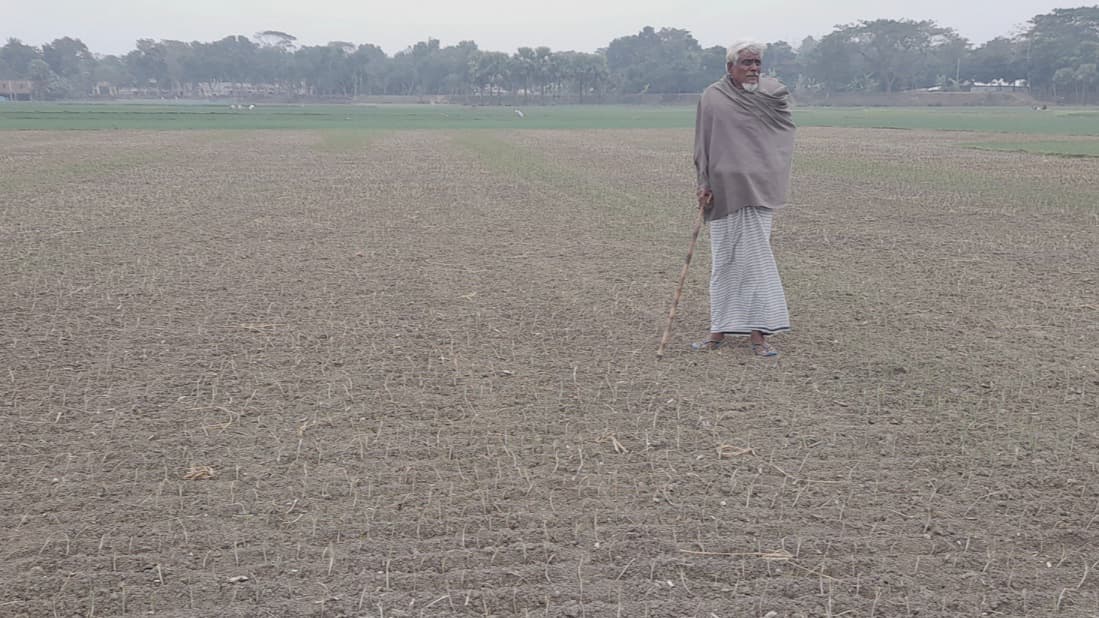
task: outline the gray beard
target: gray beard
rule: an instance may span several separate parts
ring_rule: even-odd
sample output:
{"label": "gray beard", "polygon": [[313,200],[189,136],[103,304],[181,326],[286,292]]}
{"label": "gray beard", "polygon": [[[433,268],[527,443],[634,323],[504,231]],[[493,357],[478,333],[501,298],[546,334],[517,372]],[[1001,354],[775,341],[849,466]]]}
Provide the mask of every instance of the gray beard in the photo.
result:
{"label": "gray beard", "polygon": [[749,93],[754,93],[758,91],[759,86],[758,82],[751,83],[747,82],[741,84],[742,89]]}

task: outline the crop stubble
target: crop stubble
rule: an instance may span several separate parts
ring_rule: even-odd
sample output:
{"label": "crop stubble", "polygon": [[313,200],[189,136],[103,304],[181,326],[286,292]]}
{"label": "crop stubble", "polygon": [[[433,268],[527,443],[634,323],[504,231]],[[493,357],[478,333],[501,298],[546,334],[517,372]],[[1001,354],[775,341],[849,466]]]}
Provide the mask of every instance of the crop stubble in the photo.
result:
{"label": "crop stubble", "polygon": [[3,162],[11,165],[0,207],[2,401],[8,431],[0,519],[5,535],[0,615],[446,615],[655,616],[998,615],[1092,615],[1099,610],[1097,454],[1097,200],[1099,163],[957,149],[948,134],[804,128],[799,139],[793,205],[776,219],[775,245],[793,313],[795,332],[779,338],[780,363],[756,362],[743,347],[703,356],[683,351],[706,327],[707,249],[696,257],[669,355],[659,364],[653,357],[692,218],[689,134],[682,131],[391,132],[361,140],[329,140],[307,132],[12,134]]}

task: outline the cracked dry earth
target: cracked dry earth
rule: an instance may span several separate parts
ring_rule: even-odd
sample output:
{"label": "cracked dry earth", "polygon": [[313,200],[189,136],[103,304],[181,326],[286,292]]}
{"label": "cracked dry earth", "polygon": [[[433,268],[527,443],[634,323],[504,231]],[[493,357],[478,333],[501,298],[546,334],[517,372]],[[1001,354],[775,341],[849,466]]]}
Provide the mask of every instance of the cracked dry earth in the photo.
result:
{"label": "cracked dry earth", "polygon": [[792,311],[794,332],[777,338],[781,361],[758,361],[741,345],[710,354],[690,354],[686,345],[706,331],[708,239],[699,244],[667,357],[654,354],[687,244],[692,216],[691,131],[391,132],[339,138],[308,132],[12,132],[0,157],[0,410],[5,428],[0,487],[0,616],[1046,616],[1099,614],[1099,292],[1099,161],[960,149],[954,133],[804,128],[799,134],[793,204],[776,219],[774,242]]}

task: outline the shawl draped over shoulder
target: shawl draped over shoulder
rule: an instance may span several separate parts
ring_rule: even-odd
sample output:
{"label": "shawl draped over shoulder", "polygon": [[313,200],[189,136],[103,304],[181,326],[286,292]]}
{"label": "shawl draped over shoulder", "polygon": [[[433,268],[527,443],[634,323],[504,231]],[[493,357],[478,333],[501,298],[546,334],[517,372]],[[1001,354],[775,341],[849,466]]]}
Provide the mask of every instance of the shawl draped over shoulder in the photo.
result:
{"label": "shawl draped over shoulder", "polygon": [[787,88],[774,78],[761,77],[757,92],[747,92],[734,85],[727,74],[723,79],[709,86],[702,95],[697,108],[694,159],[700,189],[710,189],[713,193],[713,206],[707,213],[707,220],[721,219],[743,207],[765,207],[775,209],[785,206],[789,190],[795,134]]}

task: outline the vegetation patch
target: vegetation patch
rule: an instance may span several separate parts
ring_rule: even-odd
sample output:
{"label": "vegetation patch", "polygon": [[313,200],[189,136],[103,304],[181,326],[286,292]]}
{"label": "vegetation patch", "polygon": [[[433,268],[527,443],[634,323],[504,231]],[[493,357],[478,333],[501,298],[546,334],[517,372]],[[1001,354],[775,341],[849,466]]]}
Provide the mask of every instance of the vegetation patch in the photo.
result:
{"label": "vegetation patch", "polygon": [[[527,107],[439,105],[273,105],[234,110],[227,105],[158,105],[136,104],[112,105],[14,103],[0,106],[0,129],[55,130],[335,130],[339,131],[473,129],[560,129],[565,130],[694,128],[694,106],[643,106],[613,105],[539,106]],[[879,128],[1033,134],[1099,136],[1099,115],[1088,112],[1038,112],[1024,107],[1000,108],[847,108],[809,107],[794,109],[795,121],[802,127]]]}
{"label": "vegetation patch", "polygon": [[1066,157],[1099,157],[1099,140],[1093,141],[1074,140],[1070,141],[997,142],[988,142],[961,144],[961,146],[980,150],[1019,152],[1042,155]]}
{"label": "vegetation patch", "polygon": [[853,128],[880,128],[1033,134],[1099,136],[1099,115],[1091,113],[1059,113],[1048,111],[1037,111],[1027,107],[937,108],[833,108],[818,107],[797,109],[795,117],[800,126],[823,126]]}

